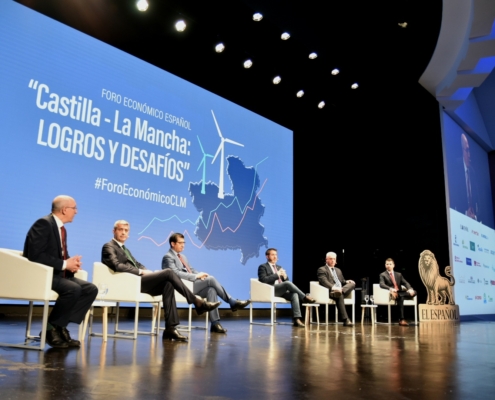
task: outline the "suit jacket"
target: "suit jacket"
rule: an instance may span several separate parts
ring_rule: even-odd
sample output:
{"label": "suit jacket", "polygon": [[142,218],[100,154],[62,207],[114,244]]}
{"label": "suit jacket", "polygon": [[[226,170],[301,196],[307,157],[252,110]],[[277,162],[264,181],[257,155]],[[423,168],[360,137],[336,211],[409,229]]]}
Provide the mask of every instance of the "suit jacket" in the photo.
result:
{"label": "suit jacket", "polygon": [[127,272],[132,274],[139,275],[139,269],[146,269],[146,267],[137,261],[128,250],[137,266],[137,268],[128,257],[125,252],[120,246],[120,245],[113,240],[103,245],[101,259],[103,264],[107,265],[108,267],[117,272]]}
{"label": "suit jacket", "polygon": [[[62,269],[64,262],[60,235],[58,226],[52,213],[39,219],[32,225],[27,234],[24,245],[23,256],[34,262],[40,263],[54,268],[54,275],[58,275],[64,272],[66,277],[73,277],[73,273]],[[65,258],[69,258],[68,253]]]}
{"label": "suit jacket", "polygon": [[[269,263],[268,262],[260,265],[258,269],[258,277],[260,282],[265,283],[272,285],[274,285],[276,281],[278,281],[279,277],[282,281],[290,280],[288,278],[286,279],[273,272],[273,270]],[[277,271],[281,269],[282,267],[278,265],[276,265]]]}
{"label": "suit jacket", "polygon": [[[334,278],[327,265],[324,266],[319,268],[317,272],[318,282],[319,280],[320,286],[321,285],[327,288],[332,289],[336,282],[335,282]],[[347,283],[340,269],[335,267],[334,267],[338,278],[342,285],[343,286]]]}
{"label": "suit jacket", "polygon": [[[380,287],[387,290],[394,289],[394,286],[391,278],[388,271],[385,271],[380,274]],[[400,291],[403,284],[407,289],[408,290],[413,289],[412,287],[399,272],[393,271],[395,280],[399,289]]]}
{"label": "suit jacket", "polygon": [[173,270],[180,278],[193,282],[197,280],[196,276],[199,272],[193,268],[188,261],[186,256],[181,252],[181,257],[184,261],[189,267],[192,273],[189,273],[177,256],[175,252],[171,248],[164,256],[162,260],[162,269],[169,268]]}

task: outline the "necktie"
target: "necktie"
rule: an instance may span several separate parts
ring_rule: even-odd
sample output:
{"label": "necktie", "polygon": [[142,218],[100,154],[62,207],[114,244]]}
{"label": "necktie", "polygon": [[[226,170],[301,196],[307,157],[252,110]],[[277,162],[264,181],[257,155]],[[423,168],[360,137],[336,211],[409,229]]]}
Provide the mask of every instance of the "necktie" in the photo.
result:
{"label": "necktie", "polygon": [[179,259],[188,272],[188,273],[192,273],[192,271],[187,264],[183,259],[184,258],[182,258],[180,253],[177,253],[177,255]]}
{"label": "necktie", "polygon": [[394,287],[397,291],[398,289],[398,287],[395,279],[394,274],[393,272],[390,272],[390,276],[393,283],[394,285]]}
{"label": "necktie", "polygon": [[335,284],[333,285],[340,288],[342,286],[340,281],[337,276],[335,269],[336,268],[330,268],[330,270],[333,276]]}
{"label": "necktie", "polygon": [[127,257],[131,262],[134,266],[134,267],[138,268],[135,261],[134,260],[128,249],[123,245],[122,248],[124,251]]}
{"label": "necktie", "polygon": [[[271,265],[272,268],[275,274],[277,274],[277,270],[275,265]],[[277,282],[282,283],[282,281],[279,275],[278,280],[279,281]]]}
{"label": "necktie", "polygon": [[66,230],[64,226],[63,226],[60,228],[61,232],[61,238],[63,254],[63,260],[67,260],[68,259],[68,255],[66,237]]}

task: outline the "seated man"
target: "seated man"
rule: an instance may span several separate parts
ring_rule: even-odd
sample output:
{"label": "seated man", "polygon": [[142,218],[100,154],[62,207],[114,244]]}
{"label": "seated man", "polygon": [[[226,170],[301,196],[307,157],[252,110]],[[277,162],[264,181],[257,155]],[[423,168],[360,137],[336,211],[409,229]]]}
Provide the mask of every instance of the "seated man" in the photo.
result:
{"label": "seated man", "polygon": [[[400,273],[394,271],[395,264],[392,258],[388,258],[385,263],[386,271],[380,274],[380,287],[390,291],[391,299],[395,299],[400,309],[400,316],[399,325],[404,326],[408,326],[408,324],[404,317],[404,299],[413,299],[416,295],[416,293],[411,286]],[[406,287],[406,291],[402,290],[402,285]]]}
{"label": "seated man", "polygon": [[193,294],[176,275],[169,271],[152,272],[134,258],[128,249],[123,245],[129,236],[130,226],[126,220],[119,220],[115,222],[113,231],[114,235],[112,240],[104,245],[102,249],[102,263],[117,272],[125,272],[141,276],[141,292],[155,296],[162,295],[166,328],[163,334],[163,339],[182,341],[187,341],[188,338],[179,333],[175,328],[180,322],[176,306],[174,289],[176,290],[186,298],[188,303],[195,305],[197,314],[200,315],[207,311],[211,311],[218,307],[220,302],[212,303],[198,297]]}
{"label": "seated man", "polygon": [[343,320],[343,326],[354,326],[348,317],[345,307],[344,297],[351,291],[355,289],[355,282],[351,280],[345,280],[340,269],[335,267],[337,255],[333,252],[328,252],[326,255],[326,265],[318,269],[317,275],[320,285],[329,288],[329,297],[333,299],[336,303],[337,308],[340,315]]}
{"label": "seated man", "polygon": [[[193,291],[196,295],[205,296],[209,302],[216,302],[219,297],[229,304],[233,312],[244,308],[251,303],[249,300],[240,301],[231,297],[217,280],[212,276],[205,272],[199,272],[190,265],[185,255],[181,253],[185,246],[184,236],[179,233],[173,233],[169,239],[170,247],[169,251],[165,254],[162,260],[162,269],[175,272],[180,278],[194,282]],[[220,323],[219,310],[215,310],[209,314],[211,325],[211,332],[216,333],[225,333],[228,331],[222,327]]]}
{"label": "seated man", "polygon": [[267,259],[267,263],[260,265],[258,269],[258,273],[259,281],[266,284],[275,285],[274,295],[278,297],[282,297],[291,302],[293,317],[293,322],[294,326],[304,328],[305,326],[301,320],[302,314],[300,308],[300,303],[313,303],[316,301],[308,295],[303,293],[296,285],[289,281],[285,270],[280,266],[276,264],[278,258],[278,254],[276,248],[268,248],[265,253]]}
{"label": "seated man", "polygon": [[74,277],[75,273],[82,269],[81,256],[77,255],[72,257],[68,255],[66,224],[71,222],[77,213],[77,204],[72,197],[61,195],[55,198],[52,203],[52,213],[37,220],[28,231],[24,246],[23,256],[34,262],[40,263],[53,268],[52,288],[59,296],[48,318],[46,340],[50,346],[56,348],[79,347],[80,341],[72,339],[66,327],[69,322],[80,324],[97,296],[98,290],[94,284]]}

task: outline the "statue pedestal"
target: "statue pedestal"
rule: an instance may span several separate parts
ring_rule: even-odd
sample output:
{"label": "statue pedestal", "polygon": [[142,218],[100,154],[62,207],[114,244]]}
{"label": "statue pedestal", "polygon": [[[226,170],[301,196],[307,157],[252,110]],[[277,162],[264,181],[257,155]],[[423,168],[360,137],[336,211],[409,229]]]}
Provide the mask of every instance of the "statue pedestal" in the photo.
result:
{"label": "statue pedestal", "polygon": [[459,305],[435,305],[419,304],[419,321],[422,322],[452,321],[459,321]]}

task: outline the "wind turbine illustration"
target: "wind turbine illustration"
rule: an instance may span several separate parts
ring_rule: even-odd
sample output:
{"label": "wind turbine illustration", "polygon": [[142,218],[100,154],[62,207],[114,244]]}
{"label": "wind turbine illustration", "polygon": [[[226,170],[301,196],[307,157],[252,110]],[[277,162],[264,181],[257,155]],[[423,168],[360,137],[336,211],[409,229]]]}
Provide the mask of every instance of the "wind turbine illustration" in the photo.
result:
{"label": "wind turbine illustration", "polygon": [[213,159],[212,164],[214,163],[219,153],[221,153],[220,160],[220,166],[219,187],[218,198],[223,199],[224,197],[224,144],[225,142],[239,146],[244,147],[244,145],[229,139],[223,137],[219,126],[214,113],[213,110],[211,110],[214,121],[219,135],[221,139],[221,142]]}
{"label": "wind turbine illustration", "polygon": [[208,154],[204,151],[203,147],[199,138],[199,136],[197,136],[201,150],[203,154],[203,156],[202,160],[197,169],[198,170],[203,164],[203,171],[202,184],[201,193],[204,194],[205,194],[205,182],[206,162],[206,158],[208,157],[213,158],[213,155]]}

